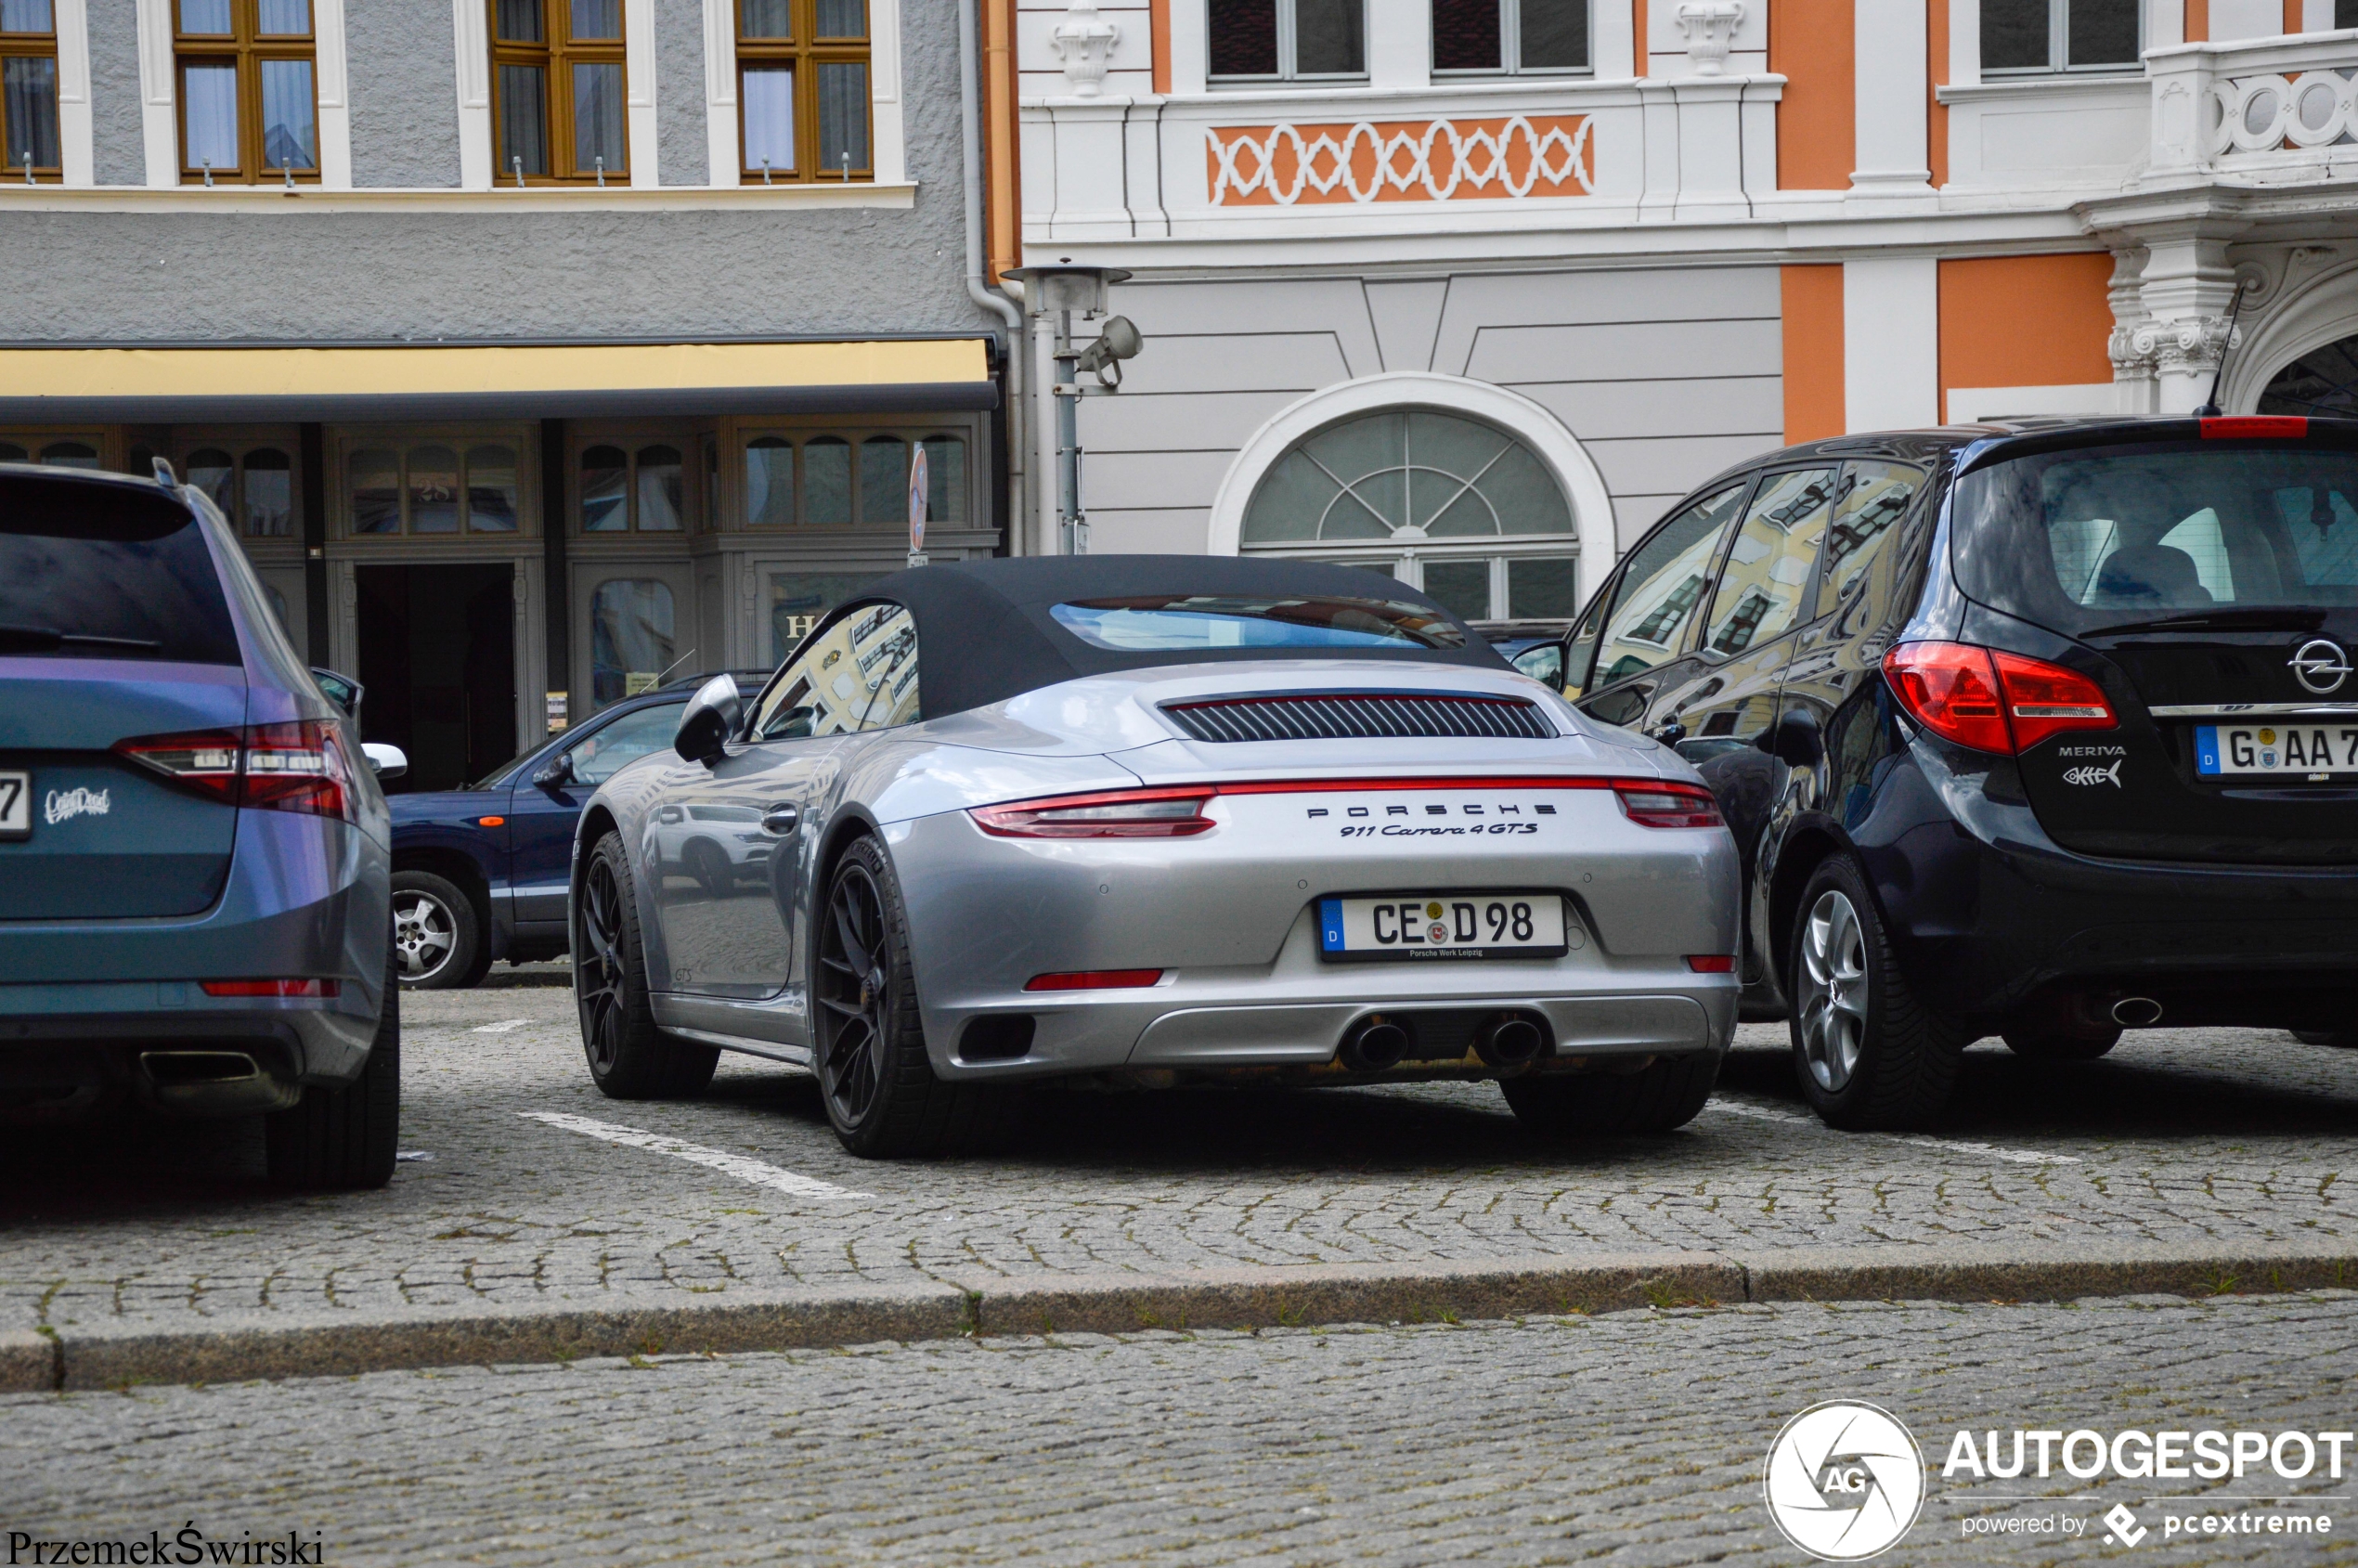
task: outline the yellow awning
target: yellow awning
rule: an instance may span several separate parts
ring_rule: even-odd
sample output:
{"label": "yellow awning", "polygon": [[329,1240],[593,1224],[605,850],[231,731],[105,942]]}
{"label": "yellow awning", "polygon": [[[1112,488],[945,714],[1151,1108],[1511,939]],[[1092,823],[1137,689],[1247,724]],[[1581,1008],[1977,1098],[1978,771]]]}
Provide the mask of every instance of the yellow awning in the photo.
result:
{"label": "yellow awning", "polygon": [[453,345],[0,347],[0,421],[182,422],[194,421],[562,417],[633,414],[978,408],[996,403],[985,339],[967,338],[801,342]]}

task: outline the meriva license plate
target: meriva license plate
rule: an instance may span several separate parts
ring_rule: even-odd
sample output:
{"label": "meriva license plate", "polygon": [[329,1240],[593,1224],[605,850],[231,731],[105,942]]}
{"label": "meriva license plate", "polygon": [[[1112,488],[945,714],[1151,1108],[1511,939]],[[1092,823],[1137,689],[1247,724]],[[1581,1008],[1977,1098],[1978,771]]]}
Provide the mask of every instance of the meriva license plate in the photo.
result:
{"label": "meriva license plate", "polygon": [[2196,728],[2197,771],[2206,777],[2266,776],[2302,778],[2358,773],[2358,724],[2342,721],[2334,723],[2295,722],[2228,726],[2202,726]]}

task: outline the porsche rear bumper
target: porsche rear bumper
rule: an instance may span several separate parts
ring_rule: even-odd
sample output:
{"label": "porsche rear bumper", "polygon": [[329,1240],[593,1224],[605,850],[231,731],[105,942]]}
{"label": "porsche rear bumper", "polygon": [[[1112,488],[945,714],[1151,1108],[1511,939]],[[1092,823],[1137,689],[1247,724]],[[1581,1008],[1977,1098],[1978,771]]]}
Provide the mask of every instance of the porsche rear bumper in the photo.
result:
{"label": "porsche rear bumper", "polygon": [[[1220,800],[1218,831],[1181,840],[1047,840],[992,837],[958,811],[893,824],[886,833],[907,907],[929,1055],[943,1077],[1043,1077],[1122,1070],[1312,1067],[1331,1062],[1343,1038],[1372,1014],[1407,1022],[1419,1043],[1404,1071],[1480,1070],[1468,1047],[1483,1020],[1506,1010],[1537,1017],[1551,1039],[1546,1065],[1725,1050],[1733,1030],[1739,985],[1733,976],[1695,973],[1687,957],[1735,952],[1738,915],[1736,850],[1725,830],[1661,830],[1629,823],[1610,790],[1548,791],[1552,812],[1537,818],[1529,790],[1388,795],[1369,821],[1381,826],[1393,803],[1412,808],[1404,823],[1495,822],[1503,804],[1542,830],[1507,835],[1349,836],[1346,797],[1302,795]],[[1564,899],[1571,952],[1555,958],[1335,965],[1322,957],[1315,907],[1320,897],[1500,889],[1549,891]],[[1153,986],[1072,991],[1027,991],[1036,975],[1119,969],[1160,970]],[[1029,1019],[1028,1046],[1018,1056],[970,1046],[986,1038],[1003,1049],[1011,1032],[978,1021]]]}

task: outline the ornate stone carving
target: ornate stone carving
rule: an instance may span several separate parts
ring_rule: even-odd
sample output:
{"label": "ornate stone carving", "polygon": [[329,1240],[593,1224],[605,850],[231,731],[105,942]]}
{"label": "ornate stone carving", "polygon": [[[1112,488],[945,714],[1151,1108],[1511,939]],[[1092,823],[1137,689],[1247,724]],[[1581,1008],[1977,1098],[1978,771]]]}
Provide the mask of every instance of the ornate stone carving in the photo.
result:
{"label": "ornate stone carving", "polygon": [[1688,39],[1687,53],[1698,76],[1722,75],[1736,31],[1744,14],[1743,0],[1685,0],[1677,7],[1676,19]]}
{"label": "ornate stone carving", "polygon": [[1094,97],[1099,95],[1120,32],[1119,25],[1102,17],[1092,0],[1070,0],[1064,17],[1051,32],[1051,45],[1063,62],[1063,70],[1074,97]]}
{"label": "ornate stone carving", "polygon": [[2148,375],[2201,375],[2215,370],[2224,351],[2243,339],[2240,325],[2231,330],[2224,316],[2205,316],[2170,320],[2148,320],[2115,327],[2106,344],[2118,381]]}

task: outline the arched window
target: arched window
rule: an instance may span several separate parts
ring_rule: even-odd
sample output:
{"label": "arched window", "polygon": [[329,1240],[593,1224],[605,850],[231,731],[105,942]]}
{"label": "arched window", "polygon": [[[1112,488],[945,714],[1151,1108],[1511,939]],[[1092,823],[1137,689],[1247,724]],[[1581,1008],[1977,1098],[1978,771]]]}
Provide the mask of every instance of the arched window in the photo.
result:
{"label": "arched window", "polygon": [[2358,414],[2358,337],[2350,337],[2313,349],[2279,369],[2270,380],[2261,396],[2258,408],[2260,413],[2346,418]]}
{"label": "arched window", "polygon": [[1577,609],[1576,530],[1562,487],[1544,462],[1514,436],[1485,421],[1436,409],[1406,408],[1363,413],[1328,425],[1298,442],[1263,475],[1245,509],[1238,540],[1244,552],[1313,556],[1388,570],[1471,619],[1567,618]]}

